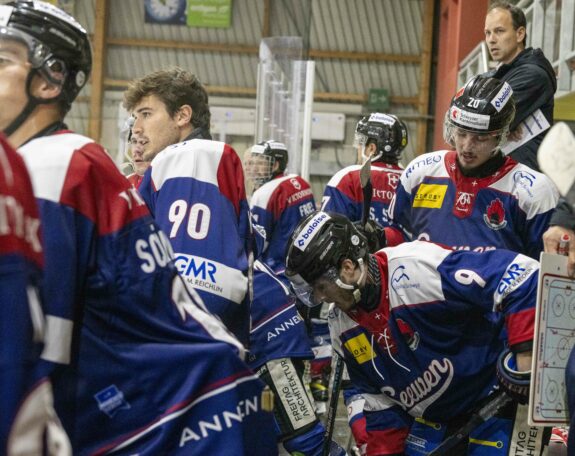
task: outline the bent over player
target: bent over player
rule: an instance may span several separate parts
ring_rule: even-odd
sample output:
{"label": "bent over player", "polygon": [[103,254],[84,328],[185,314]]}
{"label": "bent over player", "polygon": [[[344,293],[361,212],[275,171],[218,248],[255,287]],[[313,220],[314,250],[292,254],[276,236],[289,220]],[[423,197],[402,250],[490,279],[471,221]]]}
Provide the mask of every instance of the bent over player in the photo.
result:
{"label": "bent over player", "polygon": [[[336,213],[317,212],[301,222],[292,235],[286,261],[286,274],[302,300],[314,306],[324,301],[335,303],[329,316],[334,348],[343,356],[353,383],[363,394],[368,437],[367,453],[376,455],[427,454],[443,443],[451,445],[440,454],[514,454],[518,445],[524,444],[526,432],[531,438],[532,454],[541,454],[549,431],[525,425],[526,407],[516,403],[527,399],[534,324],[538,263],[529,257],[503,249],[481,253],[450,250],[431,243],[418,241],[384,249],[373,255],[367,253],[367,241],[348,219]],[[453,435],[487,404],[496,399],[499,405],[485,422],[462,434],[447,441]],[[492,312],[500,312],[505,318],[488,318]]]}

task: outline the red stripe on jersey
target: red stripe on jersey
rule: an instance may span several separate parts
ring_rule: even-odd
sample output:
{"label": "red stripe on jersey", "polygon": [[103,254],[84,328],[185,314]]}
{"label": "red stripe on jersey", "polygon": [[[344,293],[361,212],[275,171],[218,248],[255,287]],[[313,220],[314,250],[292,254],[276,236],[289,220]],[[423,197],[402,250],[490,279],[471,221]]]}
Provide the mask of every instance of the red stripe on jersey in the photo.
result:
{"label": "red stripe on jersey", "polygon": [[407,428],[391,428],[393,429],[381,430],[368,430],[368,435],[367,456],[377,456],[388,455],[403,454],[405,446],[405,440],[407,437],[409,429]]}
{"label": "red stripe on jersey", "polygon": [[217,179],[219,190],[234,206],[236,214],[239,216],[240,201],[245,200],[246,195],[243,170],[241,160],[233,148],[226,144],[217,170]]}
{"label": "red stripe on jersey", "polygon": [[144,202],[137,192],[117,168],[109,156],[102,147],[96,143],[88,143],[74,153],[70,163],[62,191],[60,202],[73,208],[96,224],[99,235],[106,235],[117,231],[133,221],[149,213]]}
{"label": "red stripe on jersey", "polygon": [[520,343],[533,340],[534,336],[535,308],[531,308],[506,316],[506,323],[508,334],[508,342],[511,347]]}
{"label": "red stripe on jersey", "polygon": [[15,151],[2,134],[0,134],[0,250],[1,254],[14,253],[19,253],[40,267],[43,267],[43,257],[41,241],[41,233],[38,209],[35,200],[30,179],[24,161]]}

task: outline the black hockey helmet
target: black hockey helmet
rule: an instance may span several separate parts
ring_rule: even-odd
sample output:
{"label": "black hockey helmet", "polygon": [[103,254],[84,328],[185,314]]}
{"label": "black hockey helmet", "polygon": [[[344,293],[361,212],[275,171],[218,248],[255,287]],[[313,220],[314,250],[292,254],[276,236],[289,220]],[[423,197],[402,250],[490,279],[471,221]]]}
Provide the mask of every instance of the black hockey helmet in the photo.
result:
{"label": "black hockey helmet", "polygon": [[[341,288],[353,291],[355,300],[359,299],[360,294],[356,293],[362,278],[366,272],[365,261],[368,255],[368,247],[366,238],[360,233],[349,219],[342,215],[330,212],[317,211],[304,218],[294,230],[288,241],[286,252],[286,266],[285,275],[289,279],[296,294],[303,303],[309,306],[320,305],[321,301],[315,300],[313,286],[314,282],[323,277]],[[348,257],[359,265],[361,272],[361,277],[357,284],[351,285],[344,284],[339,277],[339,271],[342,261]]]}
{"label": "black hockey helmet", "polygon": [[340,214],[330,212],[316,211],[302,220],[294,230],[288,242],[286,252],[286,268],[285,273],[288,279],[298,275],[306,282],[310,284],[326,272],[332,267],[339,268],[342,260],[348,258],[357,261],[365,258],[368,252],[367,241],[348,218]]}
{"label": "black hockey helmet", "polygon": [[[32,108],[26,113],[26,118],[36,104],[49,102],[60,101],[65,113],[69,109],[71,104],[85,84],[90,74],[92,63],[91,47],[86,30],[71,16],[58,8],[48,3],[39,1],[15,1],[0,6],[0,40],[9,40],[21,42],[28,48],[28,59],[31,65],[26,88],[29,99],[33,104]],[[29,89],[32,77],[36,72],[52,83],[61,86],[62,90],[57,98],[48,100],[32,99]]]}
{"label": "black hockey helmet", "polygon": [[[265,170],[255,166],[249,166],[246,172],[247,177],[251,180],[256,188],[267,182],[277,175],[281,174],[285,171],[288,161],[288,152],[285,144],[272,140],[267,140],[254,145],[251,149],[250,154],[250,159],[265,159],[267,163]],[[278,169],[274,171],[274,167],[277,162],[279,165]]]}
{"label": "black hockey helmet", "polygon": [[[397,116],[383,113],[373,113],[369,116],[363,117],[357,124],[355,132],[355,139],[356,145],[365,147],[369,142],[375,142],[377,149],[377,153],[371,157],[371,161],[382,161],[388,163],[397,163],[401,157],[401,153],[408,143],[408,135],[406,125]],[[363,159],[368,159],[362,151]]]}
{"label": "black hockey helmet", "polygon": [[505,142],[509,131],[509,127],[515,116],[515,104],[513,98],[513,90],[507,82],[479,75],[469,80],[464,87],[460,88],[451,101],[450,107],[445,117],[444,126],[444,140],[454,146],[453,137],[454,127],[470,132],[480,134],[492,134],[499,137],[499,147]]}

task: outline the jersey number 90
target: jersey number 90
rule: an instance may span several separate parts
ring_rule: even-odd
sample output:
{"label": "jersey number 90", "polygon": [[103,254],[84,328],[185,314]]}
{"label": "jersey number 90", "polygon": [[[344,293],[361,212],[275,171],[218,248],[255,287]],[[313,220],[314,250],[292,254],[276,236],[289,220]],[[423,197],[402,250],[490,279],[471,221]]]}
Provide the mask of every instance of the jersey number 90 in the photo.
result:
{"label": "jersey number 90", "polygon": [[188,211],[188,205],[185,200],[181,199],[173,202],[169,210],[169,221],[173,224],[168,237],[175,238],[178,234],[181,225],[187,218],[186,229],[187,234],[192,238],[198,240],[204,239],[208,234],[211,215],[210,209],[207,205],[200,203],[191,204]]}

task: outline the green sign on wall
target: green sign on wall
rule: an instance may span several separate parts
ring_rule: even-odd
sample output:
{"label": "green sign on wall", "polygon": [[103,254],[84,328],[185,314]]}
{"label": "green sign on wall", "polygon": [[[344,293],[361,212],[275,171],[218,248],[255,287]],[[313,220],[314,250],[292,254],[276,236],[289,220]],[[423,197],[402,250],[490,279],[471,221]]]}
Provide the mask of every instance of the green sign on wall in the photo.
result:
{"label": "green sign on wall", "polygon": [[232,5],[232,0],[188,0],[187,17],[187,25],[190,27],[201,27],[228,28],[231,26]]}
{"label": "green sign on wall", "polygon": [[389,93],[387,89],[369,89],[367,106],[371,110],[387,110],[389,107]]}

